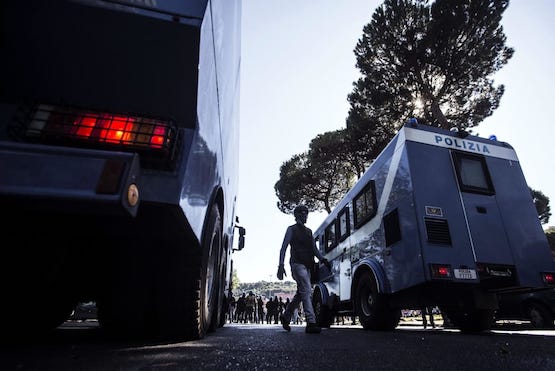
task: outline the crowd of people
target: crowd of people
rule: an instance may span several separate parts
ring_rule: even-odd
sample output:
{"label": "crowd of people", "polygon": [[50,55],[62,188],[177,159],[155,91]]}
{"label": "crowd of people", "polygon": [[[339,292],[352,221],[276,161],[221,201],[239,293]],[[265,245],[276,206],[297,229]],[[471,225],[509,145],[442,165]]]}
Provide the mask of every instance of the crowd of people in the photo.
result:
{"label": "crowd of people", "polygon": [[[289,298],[284,299],[281,297],[275,296],[268,299],[263,298],[261,295],[256,295],[251,290],[248,294],[244,293],[237,298],[231,296],[226,317],[227,323],[236,323],[279,324],[279,319],[290,302]],[[304,321],[301,303],[298,307],[294,309],[294,317],[291,322],[297,324],[302,324]]]}
{"label": "crowd of people", "polygon": [[[276,296],[267,299],[261,295],[256,295],[251,291],[248,293],[243,293],[237,299],[233,296],[230,298],[228,310],[226,316],[226,323],[275,324],[280,324],[280,316],[284,313],[286,306],[290,303],[290,299]],[[430,325],[435,329],[434,315],[438,316],[442,314],[437,307],[424,308],[421,310],[402,310],[402,316],[406,318],[421,316],[424,328]],[[335,325],[354,325],[359,324],[357,320],[356,316],[336,316],[333,321]],[[302,301],[298,307],[294,309],[291,324],[303,325],[306,321],[302,309]],[[425,318],[428,314],[429,319]]]}

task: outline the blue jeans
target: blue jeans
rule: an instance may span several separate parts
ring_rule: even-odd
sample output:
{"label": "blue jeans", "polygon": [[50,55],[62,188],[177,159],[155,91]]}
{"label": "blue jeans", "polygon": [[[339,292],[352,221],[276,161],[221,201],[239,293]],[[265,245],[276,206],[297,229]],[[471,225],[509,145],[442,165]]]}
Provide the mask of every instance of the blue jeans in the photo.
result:
{"label": "blue jeans", "polygon": [[311,299],[311,293],[312,287],[310,281],[310,271],[305,265],[296,263],[291,263],[291,274],[297,285],[297,291],[294,297],[287,307],[284,313],[285,318],[290,321],[295,308],[297,308],[301,301],[303,304],[303,309],[307,323],[315,323],[316,320]]}

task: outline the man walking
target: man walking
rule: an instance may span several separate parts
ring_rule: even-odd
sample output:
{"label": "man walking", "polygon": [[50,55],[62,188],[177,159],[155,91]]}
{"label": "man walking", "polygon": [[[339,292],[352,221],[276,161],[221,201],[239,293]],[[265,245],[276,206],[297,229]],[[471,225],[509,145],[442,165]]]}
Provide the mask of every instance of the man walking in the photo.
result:
{"label": "man walking", "polygon": [[331,270],[331,265],[323,256],[317,248],[310,229],[305,226],[308,214],[308,208],[303,205],[296,206],[293,213],[296,223],[287,228],[280,252],[278,271],[277,276],[279,280],[283,280],[285,274],[284,261],[287,248],[291,244],[290,260],[291,274],[297,285],[297,291],[293,299],[289,304],[280,318],[283,328],[288,331],[291,331],[290,323],[294,309],[302,302],[307,324],[305,330],[306,333],[320,333],[321,329],[316,323],[316,319],[311,300],[311,283],[310,270],[314,262],[315,256]]}

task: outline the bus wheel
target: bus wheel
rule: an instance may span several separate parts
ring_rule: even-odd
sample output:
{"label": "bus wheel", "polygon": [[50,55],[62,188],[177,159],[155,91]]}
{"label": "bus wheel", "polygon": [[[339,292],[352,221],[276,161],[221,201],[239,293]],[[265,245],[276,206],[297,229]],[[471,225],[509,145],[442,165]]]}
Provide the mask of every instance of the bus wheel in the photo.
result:
{"label": "bus wheel", "polygon": [[537,303],[530,303],[527,308],[528,313],[532,326],[536,328],[554,328],[554,320],[552,316],[547,308],[541,304]]}
{"label": "bus wheel", "polygon": [[209,221],[203,241],[203,252],[201,281],[200,308],[199,318],[200,322],[200,334],[202,338],[205,333],[214,331],[218,325],[218,317],[219,311],[217,306],[222,304],[218,301],[221,278],[219,266],[219,259],[222,248],[222,223],[220,213],[217,205],[213,205],[210,212]]}
{"label": "bus wheel", "polygon": [[460,329],[462,332],[475,333],[489,330],[494,322],[494,310],[488,309],[469,308],[457,307],[447,307],[440,310],[445,313],[455,327]]}
{"label": "bus wheel", "polygon": [[377,286],[375,281],[369,272],[364,272],[358,281],[355,296],[355,310],[364,329],[367,330],[376,330],[389,331],[395,329],[399,322],[401,314],[401,310],[389,308],[387,297],[382,294],[378,293]]}
{"label": "bus wheel", "polygon": [[202,242],[202,247],[199,253],[190,254],[190,250],[169,244],[167,254],[161,261],[156,287],[156,314],[148,327],[157,332],[158,336],[164,339],[175,339],[196,340],[204,338],[207,333],[217,329],[219,273],[218,265],[220,260],[219,253],[221,247],[222,225],[219,209],[214,205],[210,211]]}
{"label": "bus wheel", "polygon": [[224,326],[227,312],[229,306],[225,288],[226,286],[227,259],[227,250],[224,245],[221,249],[220,258],[220,263],[218,268],[219,275],[217,293],[218,291],[217,306],[219,309],[219,313],[216,311],[218,314],[213,321],[214,324],[218,324],[212,329],[220,328]]}
{"label": "bus wheel", "polygon": [[331,311],[328,306],[323,304],[321,294],[319,289],[316,289],[313,295],[313,307],[316,319],[317,324],[321,327],[329,328],[333,322],[333,316],[331,315]]}

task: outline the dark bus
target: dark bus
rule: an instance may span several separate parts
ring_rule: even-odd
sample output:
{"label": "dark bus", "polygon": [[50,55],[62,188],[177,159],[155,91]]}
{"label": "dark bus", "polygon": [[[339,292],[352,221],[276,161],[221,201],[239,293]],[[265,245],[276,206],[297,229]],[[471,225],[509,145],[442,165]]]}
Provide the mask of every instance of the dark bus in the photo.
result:
{"label": "dark bus", "polygon": [[78,302],[96,302],[99,325],[110,332],[146,336],[198,339],[224,325],[227,297],[231,292],[232,253],[244,247],[244,228],[238,225],[236,212],[238,167],[240,46],[240,0],[137,0],[133,1],[91,0],[4,0],[0,6],[0,205],[3,215],[1,246],[0,287],[2,298],[3,337],[48,331],[65,322]]}

